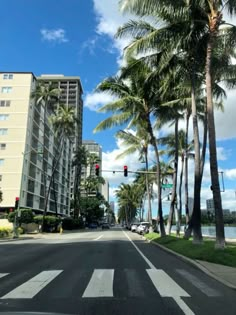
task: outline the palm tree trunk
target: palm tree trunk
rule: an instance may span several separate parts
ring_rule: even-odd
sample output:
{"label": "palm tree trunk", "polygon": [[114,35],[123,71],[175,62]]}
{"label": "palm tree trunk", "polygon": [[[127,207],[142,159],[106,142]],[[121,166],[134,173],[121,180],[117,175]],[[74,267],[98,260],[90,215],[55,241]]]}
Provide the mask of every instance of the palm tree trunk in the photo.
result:
{"label": "palm tree trunk", "polygon": [[55,188],[55,179],[53,174],[52,184],[53,188],[54,199],[55,203],[55,213],[57,217],[58,215],[58,211],[57,200],[57,196]]}
{"label": "palm tree trunk", "polygon": [[52,173],[50,178],[49,185],[45,198],[45,204],[43,217],[42,224],[42,232],[44,229],[45,222],[45,218],[47,211],[47,206],[49,198],[51,188],[52,180],[58,164],[63,150],[64,144],[64,138],[62,135],[61,142],[62,144],[60,150],[59,149],[59,154],[54,166],[53,170],[52,168]]}
{"label": "palm tree trunk", "polygon": [[187,109],[186,116],[186,125],[185,142],[185,158],[184,156],[185,162],[184,177],[185,183],[184,181],[185,191],[185,208],[186,222],[186,226],[188,225],[189,221],[189,206],[188,197],[189,199],[188,190],[188,140],[189,122],[190,114],[188,110]]}
{"label": "palm tree trunk", "polygon": [[202,243],[201,220],[200,197],[201,189],[200,166],[200,153],[199,132],[198,127],[197,110],[196,106],[195,87],[195,73],[192,68],[191,81],[191,88],[192,110],[193,127],[194,137],[195,160],[194,186],[194,201],[193,212],[187,228],[185,232],[185,238],[189,239],[193,230],[193,243]]}
{"label": "palm tree trunk", "polygon": [[216,139],[215,128],[214,113],[212,95],[212,86],[211,69],[212,49],[213,39],[212,36],[209,40],[207,48],[206,65],[206,81],[207,103],[208,125],[209,143],[210,165],[211,177],[213,194],[214,206],[215,210],[216,230],[216,242],[215,246],[218,248],[225,248],[225,242],[224,225],[223,218],[222,203],[220,189],[218,173],[217,153],[216,148]]}
{"label": "palm tree trunk", "polygon": [[[171,198],[170,209],[167,226],[167,234],[170,235],[171,233],[171,229],[173,220],[173,216],[175,211],[175,205],[177,197],[176,191],[177,189],[177,184],[178,164],[178,117],[175,121],[175,156],[174,165],[173,182],[172,193]],[[177,213],[176,220],[176,231],[179,235],[178,227],[179,223],[178,221],[179,221],[178,215]]]}
{"label": "palm tree trunk", "polygon": [[[149,185],[148,174],[146,173],[145,176],[146,188],[148,200],[148,220],[151,225],[152,223],[152,217],[151,200],[150,188]],[[145,165],[146,171],[147,173],[148,171],[148,157],[147,148],[146,148],[144,153],[145,155]]]}
{"label": "palm tree trunk", "polygon": [[184,163],[184,155],[182,155],[181,160],[181,169],[180,174],[179,191],[179,206],[178,211],[180,223],[181,226],[182,210],[182,187],[183,179]]}
{"label": "palm tree trunk", "polygon": [[203,132],[203,140],[201,156],[201,163],[200,167],[201,177],[201,183],[202,181],[203,173],[204,169],[205,159],[206,154],[207,140],[207,130],[208,126],[207,117],[207,107],[206,105],[204,115]]}
{"label": "palm tree trunk", "polygon": [[161,176],[160,161],[158,148],[157,143],[157,141],[153,133],[153,131],[151,123],[149,114],[148,114],[146,119],[148,127],[148,132],[150,136],[151,140],[150,142],[154,149],[156,160],[157,174],[156,172],[157,182],[157,187],[158,191],[157,195],[158,199],[158,213],[160,228],[160,233],[161,237],[166,235],[165,230],[163,217],[162,204],[162,199],[161,180]]}

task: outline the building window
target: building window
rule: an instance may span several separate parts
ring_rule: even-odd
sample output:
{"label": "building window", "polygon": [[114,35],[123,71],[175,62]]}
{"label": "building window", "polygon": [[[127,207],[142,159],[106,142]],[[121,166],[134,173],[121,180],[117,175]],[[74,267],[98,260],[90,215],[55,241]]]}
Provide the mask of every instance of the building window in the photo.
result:
{"label": "building window", "polygon": [[11,93],[12,91],[12,87],[2,87],[1,90],[2,93]]}
{"label": "building window", "polygon": [[0,121],[8,120],[9,116],[10,115],[4,114],[0,114]]}
{"label": "building window", "polygon": [[3,73],[3,77],[4,81],[6,79],[13,79],[13,74],[11,74],[5,73],[4,75]]}
{"label": "building window", "polygon": [[7,133],[8,129],[4,128],[0,128],[0,135],[7,135]]}
{"label": "building window", "polygon": [[0,146],[0,150],[5,150],[6,148],[6,144],[5,143],[1,143]]}
{"label": "building window", "polygon": [[0,175],[0,183],[2,180],[2,175]]}
{"label": "building window", "polygon": [[11,102],[10,100],[1,100],[0,103],[0,107],[9,107]]}
{"label": "building window", "polygon": [[0,166],[3,166],[4,162],[4,159],[0,159]]}

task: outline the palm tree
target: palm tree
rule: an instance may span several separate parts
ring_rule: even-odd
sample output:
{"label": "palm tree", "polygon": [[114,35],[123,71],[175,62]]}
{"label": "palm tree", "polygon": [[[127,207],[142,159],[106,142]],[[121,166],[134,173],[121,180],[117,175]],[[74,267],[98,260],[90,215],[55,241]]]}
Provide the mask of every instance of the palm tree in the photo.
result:
{"label": "palm tree", "polygon": [[60,105],[56,110],[54,115],[50,117],[50,121],[54,130],[56,143],[58,144],[58,155],[54,157],[54,166],[52,169],[52,171],[47,191],[46,191],[44,211],[43,213],[42,230],[43,232],[44,226],[45,217],[47,213],[47,208],[51,187],[53,178],[58,166],[64,147],[66,143],[66,140],[70,140],[74,135],[75,129],[75,124],[76,120],[75,118],[74,109],[68,107],[64,105]]}
{"label": "palm tree", "polygon": [[122,153],[116,157],[118,159],[138,151],[140,155],[140,159],[141,161],[144,156],[145,164],[145,183],[147,195],[148,203],[148,220],[152,225],[152,216],[151,199],[151,195],[149,182],[148,177],[148,173],[147,173],[149,168],[148,163],[148,149],[150,141],[149,139],[149,135],[145,129],[138,125],[137,130],[135,135],[129,131],[125,131],[121,130],[117,132],[116,136],[123,141],[126,146],[128,146],[126,150]]}
{"label": "palm tree", "polygon": [[[213,95],[213,91],[212,84],[213,80],[212,71],[212,62],[214,51],[216,48],[218,39],[220,35],[220,26],[224,25],[223,16],[223,9],[228,11],[231,15],[236,13],[236,5],[235,1],[224,1],[209,0],[205,4],[201,3],[200,4],[206,17],[208,29],[207,49],[205,66],[206,64],[206,84],[207,106],[208,133],[209,137],[210,168],[211,174],[213,197],[215,209],[216,227],[216,247],[223,248],[225,245],[225,241],[223,217],[222,205],[218,173],[218,168],[216,146],[215,121],[214,120]],[[228,33],[232,40],[231,44],[235,47],[235,33],[236,27],[231,25],[230,30]],[[227,30],[225,30],[226,34]]]}
{"label": "palm tree", "polygon": [[150,139],[150,143],[154,149],[156,159],[157,167],[158,197],[158,213],[160,220],[161,235],[164,236],[165,232],[162,211],[160,175],[160,160],[157,142],[153,130],[151,120],[152,115],[156,110],[156,95],[153,88],[149,85],[148,77],[151,73],[151,69],[143,63],[132,58],[128,60],[128,66],[121,69],[121,73],[119,77],[109,78],[105,80],[98,86],[97,90],[109,93],[116,96],[118,99],[102,107],[100,111],[106,112],[110,111],[114,114],[103,121],[95,128],[95,132],[100,131],[115,126],[122,125],[129,122],[129,127],[139,124],[149,133]]}
{"label": "palm tree", "polygon": [[74,187],[74,217],[77,218],[79,217],[80,213],[80,206],[79,202],[80,198],[80,191],[79,184],[81,180],[81,176],[82,166],[87,167],[88,153],[88,152],[85,147],[85,146],[82,145],[78,147],[76,153],[75,151],[74,159],[72,164],[72,168],[73,166],[75,170]]}
{"label": "palm tree", "polygon": [[[174,10],[176,16],[173,20],[173,14],[165,14],[166,7],[173,9],[176,5],[168,2],[164,10],[163,6],[164,2],[160,7],[160,1],[152,2],[144,1],[144,7],[141,2],[137,0],[130,3],[123,1],[123,9],[127,8],[132,9],[134,13],[138,12],[141,16],[146,14],[146,11],[140,14],[140,7],[144,10],[152,4],[155,9],[153,19],[163,18],[167,24],[160,30],[145,21],[130,21],[118,29],[117,36],[120,37],[128,35],[132,35],[135,39],[127,48],[127,55],[129,56],[135,53],[145,52],[146,56],[142,58],[148,63],[152,63],[155,68],[154,77],[160,81],[163,77],[162,73],[168,74],[163,83],[162,89],[166,92],[170,91],[170,87],[177,78],[178,85],[181,80],[186,82],[190,79],[191,85],[192,113],[194,135],[195,153],[195,158],[194,207],[191,224],[191,229],[194,233],[194,241],[202,241],[201,226],[200,195],[200,150],[199,139],[198,122],[196,106],[196,97],[195,93],[197,85],[197,79],[196,70],[201,71],[198,60],[203,56],[199,53],[198,59],[195,58],[196,52],[195,35],[194,31],[190,40],[188,32],[191,28],[190,24],[186,26],[186,22],[181,19],[183,14],[178,11]],[[188,36],[189,43],[184,42],[184,35]],[[191,48],[190,53],[185,53],[186,46]],[[185,22],[185,27],[182,30],[181,23]],[[177,71],[172,69],[173,65]],[[192,66],[194,62],[196,65]]]}
{"label": "palm tree", "polygon": [[46,194],[47,170],[46,151],[47,148],[46,143],[46,127],[49,120],[50,114],[55,111],[55,108],[59,101],[60,94],[60,90],[56,88],[55,87],[52,82],[46,83],[48,84],[44,83],[40,82],[41,83],[37,83],[35,91],[32,92],[31,97],[31,98],[35,100],[36,104],[41,111],[43,111],[43,144],[42,157],[43,161],[42,170],[42,174],[44,185],[44,207],[45,209]]}
{"label": "palm tree", "polygon": [[142,197],[139,192],[143,189],[139,186],[141,185],[133,184],[131,185],[122,183],[118,188],[115,193],[118,200],[119,209],[121,209],[123,213],[123,217],[125,214],[126,224],[130,224],[135,217],[137,213],[137,210],[140,204],[140,201]]}

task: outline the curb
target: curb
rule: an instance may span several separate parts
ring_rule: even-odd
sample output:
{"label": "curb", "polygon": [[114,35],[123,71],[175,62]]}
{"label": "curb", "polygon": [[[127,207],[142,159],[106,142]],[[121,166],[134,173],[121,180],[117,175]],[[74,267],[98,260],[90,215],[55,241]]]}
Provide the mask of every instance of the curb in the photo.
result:
{"label": "curb", "polygon": [[147,241],[149,243],[153,244],[158,247],[178,257],[186,262],[191,263],[189,264],[193,265],[202,271],[209,276],[220,282],[230,288],[236,290],[236,286],[223,279],[219,277],[214,273],[213,273],[208,269],[202,265],[201,264],[199,260],[199,262],[195,260],[189,258],[169,249],[164,246],[157,243],[151,240],[149,240],[144,237],[142,238]]}

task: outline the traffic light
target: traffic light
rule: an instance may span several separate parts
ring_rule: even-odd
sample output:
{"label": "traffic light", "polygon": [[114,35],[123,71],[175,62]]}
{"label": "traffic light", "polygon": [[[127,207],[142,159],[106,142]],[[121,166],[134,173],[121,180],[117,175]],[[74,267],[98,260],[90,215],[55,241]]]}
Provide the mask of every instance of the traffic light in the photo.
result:
{"label": "traffic light", "polygon": [[19,203],[19,197],[16,197],[15,200],[15,210],[18,209]]}
{"label": "traffic light", "polygon": [[99,164],[96,164],[95,167],[95,172],[96,176],[99,176],[99,172],[100,168]]}
{"label": "traffic light", "polygon": [[127,177],[128,175],[128,167],[126,166],[124,166],[124,176]]}

